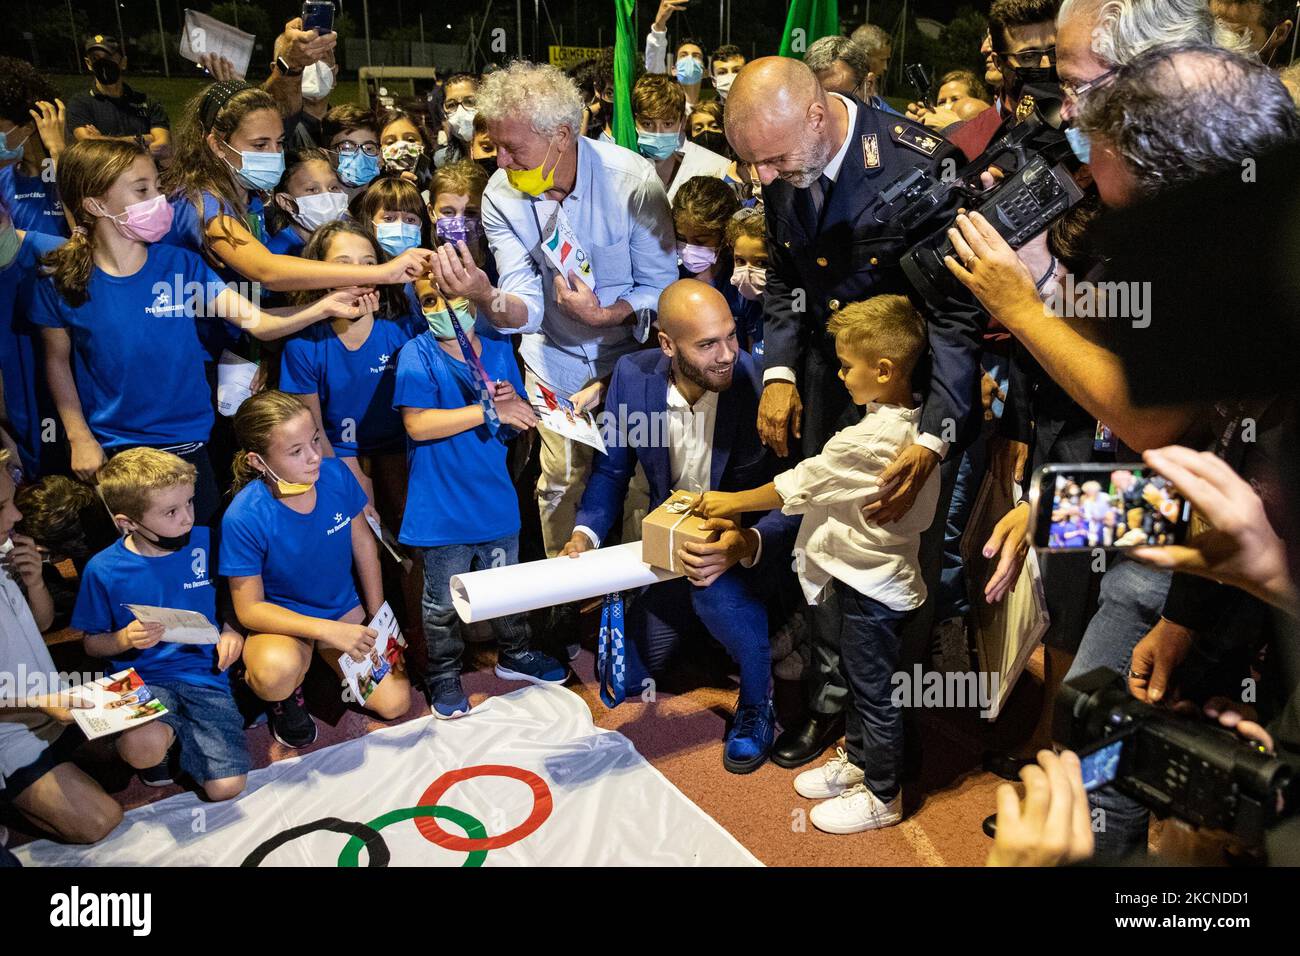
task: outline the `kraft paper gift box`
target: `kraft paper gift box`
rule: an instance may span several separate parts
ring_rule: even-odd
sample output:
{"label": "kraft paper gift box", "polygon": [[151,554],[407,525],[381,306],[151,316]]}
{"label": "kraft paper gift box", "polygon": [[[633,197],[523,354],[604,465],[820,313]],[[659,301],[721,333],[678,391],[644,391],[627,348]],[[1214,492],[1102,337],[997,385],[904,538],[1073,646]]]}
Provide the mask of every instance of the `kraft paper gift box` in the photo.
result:
{"label": "kraft paper gift box", "polygon": [[685,570],[675,556],[684,542],[710,543],[718,539],[720,533],[715,530],[701,530],[700,526],[706,519],[689,511],[689,505],[698,496],[694,493],[678,490],[645,518],[642,527],[642,560],[647,564],[680,574]]}

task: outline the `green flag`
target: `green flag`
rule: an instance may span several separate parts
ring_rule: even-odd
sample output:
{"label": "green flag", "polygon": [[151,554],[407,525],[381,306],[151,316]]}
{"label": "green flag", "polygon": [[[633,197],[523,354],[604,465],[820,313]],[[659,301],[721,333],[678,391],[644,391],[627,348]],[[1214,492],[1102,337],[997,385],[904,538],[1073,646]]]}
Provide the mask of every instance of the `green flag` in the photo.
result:
{"label": "green flag", "polygon": [[632,87],[636,69],[636,41],[633,18],[635,0],[615,0],[616,22],[616,38],[614,50],[614,66],[613,135],[618,145],[637,151],[637,136],[632,107]]}
{"label": "green flag", "polygon": [[837,4],[837,0],[792,0],[778,55],[801,59],[811,44],[822,37],[839,34],[840,30]]}

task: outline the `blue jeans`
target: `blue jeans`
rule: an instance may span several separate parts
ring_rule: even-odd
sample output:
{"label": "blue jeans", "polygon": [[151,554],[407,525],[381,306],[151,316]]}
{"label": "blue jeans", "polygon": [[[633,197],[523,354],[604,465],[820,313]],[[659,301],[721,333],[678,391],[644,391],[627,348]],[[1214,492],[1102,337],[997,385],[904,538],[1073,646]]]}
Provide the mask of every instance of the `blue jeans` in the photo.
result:
{"label": "blue jeans", "polygon": [[229,689],[222,689],[175,680],[150,680],[147,684],[169,712],[158,719],[172,728],[180,745],[180,767],[199,784],[246,774],[252,765],[247,747],[243,718]]}
{"label": "blue jeans", "polygon": [[[1102,577],[1098,609],[1088,625],[1077,654],[1065,678],[1066,682],[1101,667],[1127,675],[1134,646],[1158,623],[1170,585],[1171,574],[1121,557]],[[1111,788],[1103,788],[1089,795],[1090,807],[1104,811],[1094,832],[1097,855],[1125,856],[1145,854],[1148,840],[1149,813],[1143,805]]]}
{"label": "blue jeans", "polygon": [[740,668],[740,705],[765,703],[769,698],[771,664],[766,607],[755,572],[735,565],[707,587],[696,587],[682,577],[648,586],[628,607],[625,625],[627,666],[626,684],[629,695],[639,694],[647,678],[662,671],[685,635],[702,627],[720,643]]}
{"label": "blue jeans", "polygon": [[866,785],[885,803],[898,794],[904,740],[902,711],[892,703],[893,676],[898,670],[901,651],[901,629],[908,612],[896,611],[837,580],[834,585],[839,621],[840,666],[851,697],[846,708],[846,750],[852,763],[864,770]]}
{"label": "blue jeans", "polygon": [[[455,575],[490,567],[515,564],[518,560],[518,535],[514,534],[492,541],[476,544],[441,545],[422,549],[424,565],[424,585],[422,599],[422,617],[428,651],[426,678],[429,682],[445,677],[459,676],[464,646],[450,592],[450,578]],[[528,651],[531,637],[526,615],[508,615],[491,621],[500,652],[513,655]]]}

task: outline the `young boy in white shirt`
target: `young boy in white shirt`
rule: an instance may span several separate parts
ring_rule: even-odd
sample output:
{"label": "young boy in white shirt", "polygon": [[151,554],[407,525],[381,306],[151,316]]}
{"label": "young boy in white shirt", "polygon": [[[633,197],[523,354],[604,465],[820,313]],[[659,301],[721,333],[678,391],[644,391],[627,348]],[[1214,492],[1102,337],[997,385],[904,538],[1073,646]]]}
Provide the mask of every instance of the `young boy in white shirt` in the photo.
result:
{"label": "young boy in white shirt", "polygon": [[803,461],[763,487],[744,492],[703,494],[695,510],[711,518],[781,507],[785,513],[803,515],[795,547],[796,569],[809,605],[823,604],[834,595],[841,636],[841,663],[852,699],[846,710],[846,748],[824,766],[799,774],[793,785],[801,796],[824,799],[809,814],[815,826],[830,833],[852,833],[893,825],[901,820],[902,712],[892,703],[893,677],[899,664],[902,621],[927,598],[918,560],[920,535],[933,522],[939,491],[939,474],[932,472],[909,511],[898,521],[883,525],[873,524],[861,509],[883,493],[879,475],[917,438],[920,410],[911,388],[911,373],[926,348],[925,321],[905,296],[880,296],[850,304],[833,314],[828,324],[841,364],[840,376],[856,405],[866,406],[862,421],[833,435],[818,456]]}

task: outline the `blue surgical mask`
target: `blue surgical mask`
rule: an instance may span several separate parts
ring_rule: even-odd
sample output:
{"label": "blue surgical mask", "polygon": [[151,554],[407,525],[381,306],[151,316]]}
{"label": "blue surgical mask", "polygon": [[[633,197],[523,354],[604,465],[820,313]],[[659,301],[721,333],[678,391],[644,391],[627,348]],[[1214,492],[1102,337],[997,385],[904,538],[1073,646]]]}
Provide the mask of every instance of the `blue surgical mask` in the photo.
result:
{"label": "blue surgical mask", "polygon": [[338,172],[341,182],[350,187],[366,186],[378,176],[380,168],[380,161],[378,156],[372,156],[359,150],[350,154],[340,154],[338,165]]}
{"label": "blue surgical mask", "polygon": [[1087,133],[1077,127],[1071,126],[1064,129],[1064,134],[1075,156],[1082,163],[1087,165],[1090,161],[1090,140]]}
{"label": "blue surgical mask", "polygon": [[271,190],[280,182],[285,170],[284,152],[241,151],[241,168],[236,170],[231,166],[240,182],[248,188],[261,191]]}
{"label": "blue surgical mask", "polygon": [[700,83],[703,77],[703,64],[693,56],[682,56],[675,65],[675,75],[678,83],[682,85],[691,85]]}
{"label": "blue surgical mask", "polygon": [[[7,139],[8,133],[0,132],[0,162],[7,162],[19,159],[23,156],[23,148],[28,138],[30,138],[30,133],[17,143],[10,147]],[[16,132],[16,129],[8,132],[10,133]]]}
{"label": "blue surgical mask", "polygon": [[391,223],[380,223],[375,226],[376,238],[382,248],[391,256],[398,256],[409,249],[417,247],[421,240],[421,226],[400,222]]}
{"label": "blue surgical mask", "polygon": [[681,146],[681,132],[652,132],[638,131],[637,135],[639,152],[647,158],[654,160],[665,160],[674,154]]}

